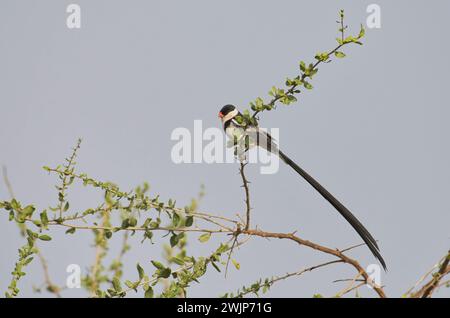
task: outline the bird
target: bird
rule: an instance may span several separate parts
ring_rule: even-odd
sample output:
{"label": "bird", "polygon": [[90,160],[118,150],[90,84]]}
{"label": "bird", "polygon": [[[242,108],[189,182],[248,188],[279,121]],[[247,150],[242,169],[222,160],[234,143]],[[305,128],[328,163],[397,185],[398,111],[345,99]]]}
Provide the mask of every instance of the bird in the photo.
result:
{"label": "bird", "polygon": [[253,147],[258,146],[276,155],[309,183],[324,198],[341,214],[360,236],[374,256],[380,263],[385,271],[387,270],[386,264],[381,254],[377,242],[369,232],[355,216],[352,212],[348,209],[326,189],[308,173],[299,166],[284,153],[279,148],[276,142],[269,134],[258,127],[257,124],[244,124],[237,120],[242,115],[234,105],[228,104],[221,108],[218,115],[222,122],[224,131],[229,138],[236,140],[237,136],[249,136],[253,140],[247,143],[244,152]]}

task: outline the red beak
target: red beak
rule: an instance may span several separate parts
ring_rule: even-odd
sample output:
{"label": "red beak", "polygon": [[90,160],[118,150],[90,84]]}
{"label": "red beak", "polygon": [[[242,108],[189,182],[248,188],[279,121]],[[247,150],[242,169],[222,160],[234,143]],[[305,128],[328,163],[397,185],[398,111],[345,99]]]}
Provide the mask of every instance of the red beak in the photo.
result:
{"label": "red beak", "polygon": [[218,116],[219,118],[223,118],[224,117],[222,113],[223,112],[219,112]]}

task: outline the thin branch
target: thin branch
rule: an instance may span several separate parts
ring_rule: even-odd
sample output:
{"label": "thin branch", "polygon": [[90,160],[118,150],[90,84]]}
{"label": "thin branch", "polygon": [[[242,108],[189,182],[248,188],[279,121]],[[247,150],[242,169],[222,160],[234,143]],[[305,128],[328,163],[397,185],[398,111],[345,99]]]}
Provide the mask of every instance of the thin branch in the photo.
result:
{"label": "thin branch", "polygon": [[368,284],[373,287],[374,291],[377,293],[380,298],[385,298],[386,295],[382,287],[375,284],[361,265],[355,260],[347,256],[340,251],[326,247],[298,237],[293,234],[264,232],[259,230],[248,230],[243,232],[244,234],[253,235],[268,238],[288,239],[293,241],[301,245],[306,246],[324,253],[332,255],[340,259],[345,263],[352,265],[356,270],[364,279],[366,284]]}
{"label": "thin branch", "polygon": [[77,142],[76,146],[71,150],[73,150],[71,155],[67,160],[66,158],[67,163],[68,164],[64,165],[65,170],[62,177],[61,187],[58,189],[60,190],[59,195],[59,202],[60,200],[58,207],[59,212],[59,216],[61,219],[65,208],[66,198],[65,200],[66,193],[65,193],[68,187],[68,177],[69,179],[72,168],[75,164],[75,159],[77,155],[78,150],[79,150],[81,145],[82,139],[80,138]]}
{"label": "thin branch", "polygon": [[[335,283],[342,282],[347,282],[355,280],[351,278],[349,279],[338,279],[331,282]],[[362,281],[363,283],[364,279],[357,279],[354,281],[359,281],[361,282]]]}
{"label": "thin branch", "polygon": [[226,277],[228,272],[229,262],[230,262],[232,253],[235,247],[237,242],[238,242],[238,235],[234,235],[233,238],[233,242],[231,247],[228,253],[228,255],[225,270],[225,277]]}
{"label": "thin branch", "polygon": [[[335,297],[339,298],[351,291],[354,290],[355,284],[358,280],[362,273],[360,271],[354,278],[349,280],[350,282],[344,289],[338,292],[335,296]],[[363,280],[362,284],[365,284],[365,281]]]}
{"label": "thin branch", "polygon": [[[245,210],[246,218],[244,230],[248,230],[250,226],[250,215],[251,211],[250,200],[249,185],[248,187],[249,182],[246,177],[244,170],[247,163],[244,163],[242,160],[240,163],[240,167],[239,172],[241,176],[243,183],[242,187],[244,188],[245,196],[246,212]],[[237,243],[239,235],[241,231],[238,223],[237,225],[237,229],[233,235],[233,242],[230,250],[228,254],[225,270],[225,278],[228,272],[229,263],[236,243]]]}
{"label": "thin branch", "polygon": [[[364,282],[362,282],[355,286],[351,286],[353,287],[349,288],[342,293],[339,297],[341,297],[351,292],[352,291],[357,289],[365,285],[366,283]],[[357,279],[356,281],[358,281]]]}
{"label": "thin branch", "polygon": [[61,288],[58,286],[52,283],[51,278],[50,276],[47,262],[40,249],[38,249],[37,254],[39,258],[44,274],[45,281],[47,288],[46,286],[47,291],[48,291],[55,294],[57,298],[61,298],[61,296],[60,292]]}
{"label": "thin branch", "polygon": [[[335,261],[330,261],[316,265],[306,268],[300,270],[295,272],[288,273],[282,276],[275,277],[263,283],[258,285],[258,289],[262,287],[266,287],[268,288],[272,286],[274,284],[279,281],[285,280],[291,277],[300,276],[306,272],[310,272],[316,269],[330,265],[344,262],[341,260],[333,260]],[[253,288],[249,288],[239,293],[234,297],[237,298],[241,298],[251,293],[255,293],[256,292]]]}
{"label": "thin branch", "polygon": [[425,274],[421,276],[417,282],[416,281],[415,285],[408,289],[408,290],[404,295],[408,296],[409,295],[426,279],[435,269],[439,267],[439,265],[443,260],[445,258],[441,258],[436,264],[434,264],[432,268],[428,270]]}
{"label": "thin branch", "polygon": [[[353,42],[344,42],[344,35],[346,27],[344,27],[344,18],[343,11],[341,11],[340,16],[340,21],[337,22],[340,24],[341,43],[333,49],[328,52],[326,55],[331,56],[335,53],[342,47]],[[286,91],[286,95],[291,95],[299,91],[299,84],[295,84]],[[271,99],[267,105],[272,107],[284,96],[275,96]],[[322,60],[318,60],[311,66],[311,71],[315,71],[320,64],[324,62],[329,62]],[[305,72],[300,76],[300,81],[303,82],[309,75]],[[256,118],[256,116],[263,110],[257,110],[253,112],[252,118]]]}
{"label": "thin branch", "polygon": [[216,215],[210,214],[203,212],[190,212],[191,215],[196,216],[202,216],[207,217],[211,219],[218,219],[229,222],[234,224],[238,224],[241,222],[232,219]]}
{"label": "thin branch", "polygon": [[7,167],[3,165],[2,167],[2,171],[3,179],[5,185],[8,191],[9,195],[11,198],[11,199],[15,198],[14,192],[11,184],[8,177],[7,171]]}
{"label": "thin branch", "polygon": [[357,244],[341,250],[339,251],[342,253],[346,252],[359,247],[367,245],[366,243],[359,243],[361,244]]}
{"label": "thin branch", "polygon": [[232,228],[229,227],[222,224],[218,222],[213,220],[212,218],[199,215],[195,215],[196,218],[201,219],[205,221],[213,224],[218,226],[223,229],[225,229],[229,231],[233,231]]}
{"label": "thin branch", "polygon": [[246,219],[245,230],[248,230],[250,226],[250,213],[251,209],[250,202],[249,185],[248,187],[249,182],[246,177],[245,174],[244,169],[246,165],[246,163],[241,162],[240,165],[240,173],[243,183],[242,187],[244,188],[245,194],[246,214]]}

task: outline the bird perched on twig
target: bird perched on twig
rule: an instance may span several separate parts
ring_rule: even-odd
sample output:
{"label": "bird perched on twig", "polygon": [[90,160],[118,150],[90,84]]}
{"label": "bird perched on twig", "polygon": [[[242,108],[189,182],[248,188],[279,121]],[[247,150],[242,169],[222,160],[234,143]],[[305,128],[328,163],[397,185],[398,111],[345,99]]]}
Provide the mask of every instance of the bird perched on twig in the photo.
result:
{"label": "bird perched on twig", "polygon": [[368,231],[354,215],[327,190],[324,187],[280,150],[274,139],[266,132],[262,130],[257,126],[253,124],[248,124],[244,125],[237,120],[238,116],[242,116],[235,106],[231,105],[224,105],[219,113],[219,117],[223,123],[223,127],[227,136],[236,142],[237,137],[244,141],[244,149],[240,151],[245,153],[250,148],[256,146],[260,147],[274,154],[278,155],[280,159],[288,165],[301,176],[315,189],[345,218],[361,237],[375,257],[376,257],[386,271],[386,264],[381,254],[376,241]]}

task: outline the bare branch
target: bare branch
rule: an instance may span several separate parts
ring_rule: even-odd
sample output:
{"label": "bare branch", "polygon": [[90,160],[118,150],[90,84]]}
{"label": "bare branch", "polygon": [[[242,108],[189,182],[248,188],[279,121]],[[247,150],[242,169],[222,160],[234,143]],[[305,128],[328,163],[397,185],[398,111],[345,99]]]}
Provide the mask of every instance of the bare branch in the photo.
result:
{"label": "bare branch", "polygon": [[249,182],[246,177],[245,174],[244,170],[246,165],[246,163],[241,162],[240,165],[240,174],[242,178],[244,191],[245,191],[246,214],[246,219],[245,230],[248,230],[250,226],[250,213],[251,209],[250,202],[249,185],[248,187]]}

